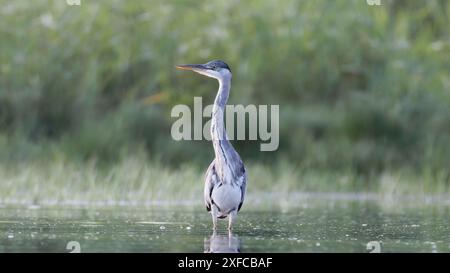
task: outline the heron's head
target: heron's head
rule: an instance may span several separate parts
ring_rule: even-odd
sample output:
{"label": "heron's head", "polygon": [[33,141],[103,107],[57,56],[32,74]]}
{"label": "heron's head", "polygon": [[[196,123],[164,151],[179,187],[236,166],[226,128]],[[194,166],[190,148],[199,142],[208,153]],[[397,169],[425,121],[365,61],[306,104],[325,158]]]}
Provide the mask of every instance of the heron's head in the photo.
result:
{"label": "heron's head", "polygon": [[179,65],[175,66],[179,69],[186,70],[191,70],[200,74],[217,79],[217,80],[230,79],[231,77],[231,71],[229,67],[225,62],[219,60],[215,60],[209,62],[205,64],[189,64]]}

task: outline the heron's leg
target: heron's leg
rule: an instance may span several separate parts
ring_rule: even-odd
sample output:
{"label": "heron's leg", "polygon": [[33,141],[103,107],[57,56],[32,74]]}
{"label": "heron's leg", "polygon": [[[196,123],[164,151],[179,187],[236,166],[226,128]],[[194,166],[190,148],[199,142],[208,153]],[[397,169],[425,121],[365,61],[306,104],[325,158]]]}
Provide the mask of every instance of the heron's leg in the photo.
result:
{"label": "heron's leg", "polygon": [[231,229],[229,227],[228,232],[228,244],[229,248],[232,248],[232,244],[233,234]]}
{"label": "heron's leg", "polygon": [[217,219],[218,209],[213,203],[211,207],[211,212],[213,224],[213,230],[216,231],[217,229]]}
{"label": "heron's leg", "polygon": [[232,227],[234,223],[237,216],[237,210],[234,210],[230,212],[229,215],[229,221],[228,230],[231,231],[232,229]]}

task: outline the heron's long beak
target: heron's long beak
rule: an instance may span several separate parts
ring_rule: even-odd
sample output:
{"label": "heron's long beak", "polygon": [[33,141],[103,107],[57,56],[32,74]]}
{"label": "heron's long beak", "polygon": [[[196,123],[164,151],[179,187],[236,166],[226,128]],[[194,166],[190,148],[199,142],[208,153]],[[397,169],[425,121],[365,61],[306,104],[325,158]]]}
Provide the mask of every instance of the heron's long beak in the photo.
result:
{"label": "heron's long beak", "polygon": [[204,65],[200,64],[184,64],[182,65],[177,65],[176,67],[177,69],[186,70],[190,70],[198,72],[199,71],[204,71],[209,69]]}

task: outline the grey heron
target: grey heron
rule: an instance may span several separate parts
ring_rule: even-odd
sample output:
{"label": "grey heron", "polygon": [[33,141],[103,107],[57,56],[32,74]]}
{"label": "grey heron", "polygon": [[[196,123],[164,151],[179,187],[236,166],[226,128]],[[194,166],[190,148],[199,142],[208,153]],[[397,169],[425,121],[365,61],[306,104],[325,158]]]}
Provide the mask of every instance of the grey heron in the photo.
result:
{"label": "grey heron", "polygon": [[217,218],[221,219],[229,217],[228,229],[231,230],[234,222],[245,198],[247,181],[247,175],[245,167],[239,155],[233,147],[228,139],[224,124],[224,110],[230,93],[232,73],[228,65],[224,61],[216,60],[203,64],[192,64],[178,65],[177,68],[185,70],[190,70],[195,72],[218,80],[219,84],[219,88],[213,106],[211,122],[211,138],[215,154],[215,158],[209,166],[205,174],[204,197],[205,206],[212,216],[214,230],[217,230]]}

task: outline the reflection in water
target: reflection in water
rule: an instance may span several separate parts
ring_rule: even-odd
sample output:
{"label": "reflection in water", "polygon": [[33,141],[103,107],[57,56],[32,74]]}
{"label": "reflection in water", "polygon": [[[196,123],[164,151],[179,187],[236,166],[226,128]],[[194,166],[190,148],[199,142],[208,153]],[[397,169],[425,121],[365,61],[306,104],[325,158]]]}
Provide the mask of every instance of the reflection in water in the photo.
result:
{"label": "reflection in water", "polygon": [[218,234],[214,231],[212,235],[208,238],[204,238],[204,253],[241,253],[241,241],[239,237],[230,231],[228,235],[224,235]]}
{"label": "reflection in water", "polygon": [[290,207],[284,212],[277,209],[256,211],[245,211],[245,218],[237,223],[236,235],[228,235],[225,230],[212,234],[210,216],[202,210],[194,211],[180,207],[176,210],[172,208],[138,209],[134,207],[112,207],[83,209],[54,207],[34,209],[18,207],[0,207],[0,252],[69,252],[66,247],[70,241],[79,242],[81,252],[237,252],[259,253],[264,252],[367,252],[371,249],[382,253],[391,252],[450,252],[450,211],[447,203],[422,205],[419,201],[413,204],[403,202],[392,208],[373,201],[350,201],[346,200],[332,201],[315,198],[308,200],[308,206],[300,208]]}

